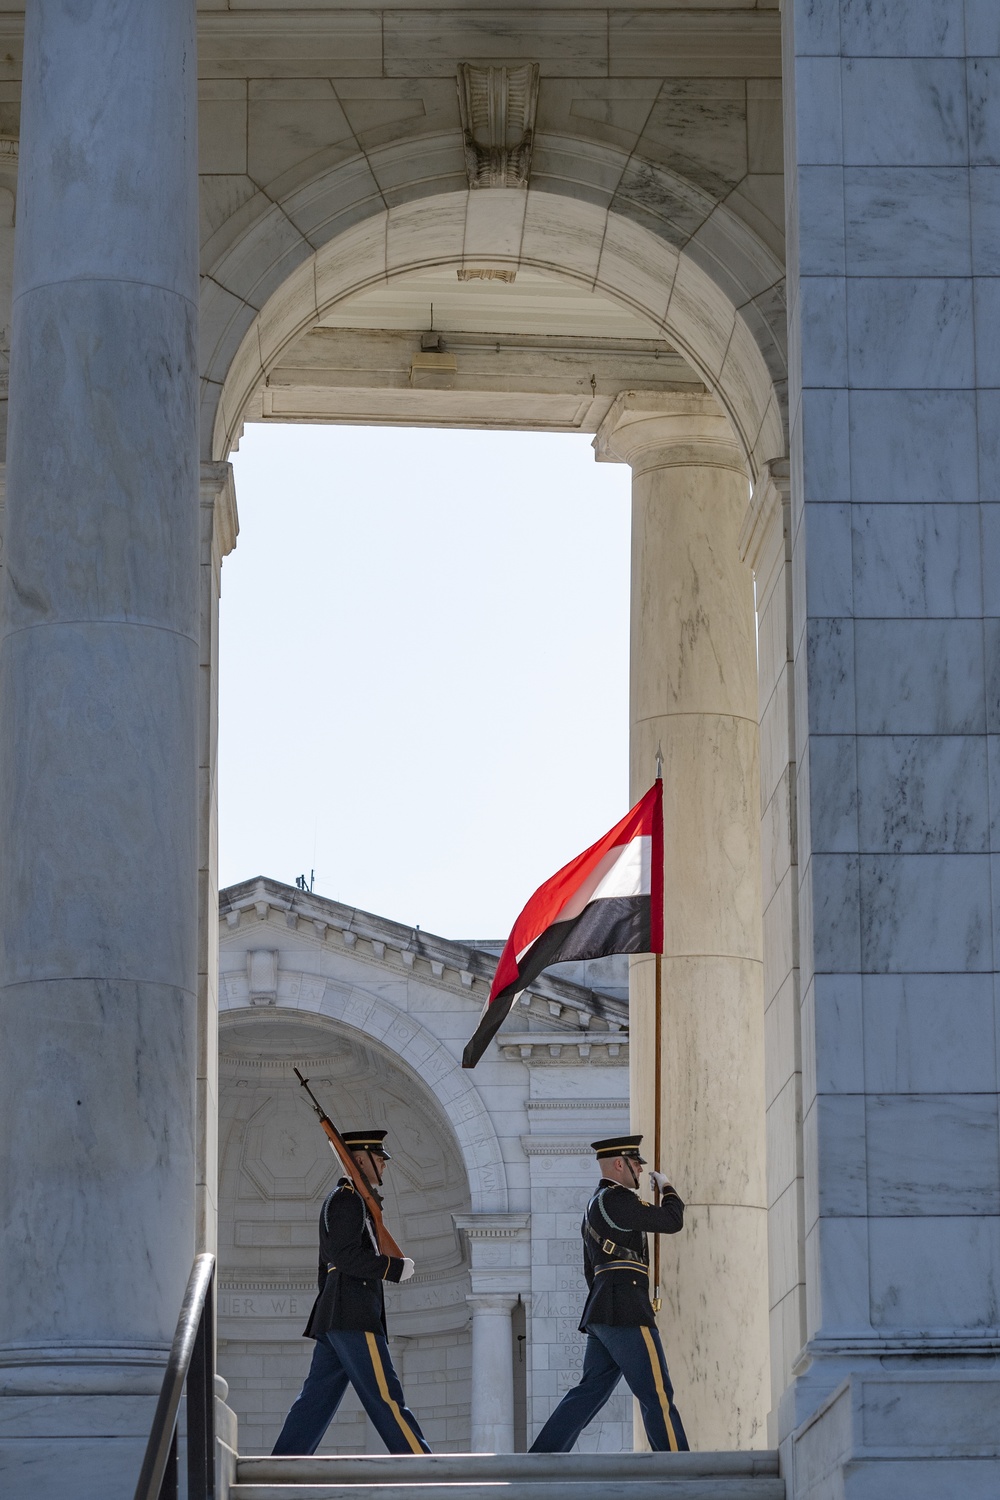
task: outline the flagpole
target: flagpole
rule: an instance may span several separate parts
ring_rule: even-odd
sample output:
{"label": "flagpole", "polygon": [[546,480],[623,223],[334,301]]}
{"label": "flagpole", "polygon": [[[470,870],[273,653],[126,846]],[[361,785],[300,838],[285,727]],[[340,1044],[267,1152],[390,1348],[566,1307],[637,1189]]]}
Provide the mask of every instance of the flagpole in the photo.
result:
{"label": "flagpole", "polygon": [[[655,1028],[654,1061],[654,1169],[660,1172],[661,1094],[661,1033],[662,1011],[662,954],[655,953],[655,1001],[654,1006]],[[660,1235],[656,1233],[653,1237],[654,1271],[654,1291],[652,1301],[654,1313],[658,1313],[661,1307],[660,1282]],[[658,1184],[653,1191],[656,1204],[661,1203]]]}
{"label": "flagpole", "polygon": [[[655,988],[654,1007],[655,1038],[654,1043],[654,1168],[658,1173],[661,1169],[660,1157],[661,1149],[661,1084],[662,1028],[662,952],[655,953],[654,981]],[[655,1313],[659,1313],[662,1303],[660,1292],[660,1236],[656,1233],[653,1237],[653,1291],[652,1306]],[[656,755],[656,780],[662,780],[662,745],[658,744]],[[658,1185],[654,1188],[654,1202],[659,1205],[661,1196]]]}

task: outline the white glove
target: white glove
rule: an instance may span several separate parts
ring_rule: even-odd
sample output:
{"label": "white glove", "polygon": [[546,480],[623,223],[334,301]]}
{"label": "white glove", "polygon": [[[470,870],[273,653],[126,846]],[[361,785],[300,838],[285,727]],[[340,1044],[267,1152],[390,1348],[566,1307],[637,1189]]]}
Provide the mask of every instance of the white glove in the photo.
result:
{"label": "white glove", "polygon": [[672,1186],[667,1176],[661,1172],[652,1169],[649,1171],[650,1189],[657,1191],[661,1195]]}
{"label": "white glove", "polygon": [[410,1279],[414,1274],[415,1268],[415,1264],[412,1258],[405,1256],[403,1258],[403,1268],[400,1274],[399,1281],[404,1282]]}

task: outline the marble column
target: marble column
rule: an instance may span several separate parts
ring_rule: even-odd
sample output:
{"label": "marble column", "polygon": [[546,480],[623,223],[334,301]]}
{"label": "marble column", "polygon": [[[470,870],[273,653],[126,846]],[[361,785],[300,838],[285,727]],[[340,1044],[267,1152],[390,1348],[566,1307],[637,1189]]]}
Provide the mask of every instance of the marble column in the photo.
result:
{"label": "marble column", "polygon": [[42,1500],[64,1494],[69,1473],[78,1500],[126,1500],[133,1490],[153,1401],[195,1246],[198,870],[198,714],[197,229],[195,0],[29,0],[26,8],[9,410],[6,564],[0,623],[0,1021],[4,1042],[0,1104],[0,1211],[7,1228],[0,1298],[0,1425],[6,1497]]}
{"label": "marble column", "polygon": [[198,1031],[197,1102],[196,1241],[199,1250],[217,1251],[218,1181],[218,778],[219,627],[222,561],[235,547],[239,528],[232,464],[201,463],[200,486],[200,639],[198,740],[199,744],[198,831]]}
{"label": "marble column", "polygon": [[472,1312],[471,1452],[509,1453],[514,1451],[514,1411],[512,1314],[517,1298],[505,1293],[470,1294],[466,1299]]}
{"label": "marble column", "polygon": [[[663,958],[659,1161],[688,1204],[684,1232],[661,1242],[662,1332],[679,1405],[694,1448],[719,1449],[764,1446],[768,1401],[768,1328],[757,686],[752,580],[737,544],[750,493],[745,464],[726,417],[708,394],[625,392],[615,401],[594,442],[599,460],[629,462],[633,476],[631,690],[631,787],[634,800],[652,783],[658,745],[663,753],[665,858],[665,949]],[[634,959],[630,979],[632,1125],[653,1145],[655,1106],[654,959]]]}

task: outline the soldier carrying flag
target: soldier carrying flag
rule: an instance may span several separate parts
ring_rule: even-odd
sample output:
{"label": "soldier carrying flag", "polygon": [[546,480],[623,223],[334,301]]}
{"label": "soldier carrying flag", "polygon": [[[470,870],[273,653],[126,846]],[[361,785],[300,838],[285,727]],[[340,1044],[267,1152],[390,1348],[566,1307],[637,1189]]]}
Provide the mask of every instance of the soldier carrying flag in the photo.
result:
{"label": "soldier carrying flag", "polygon": [[689,1446],[677,1408],[650,1297],[647,1233],[674,1233],[682,1228],[684,1204],[663,1174],[652,1170],[648,1175],[661,1200],[657,1206],[645,1204],[636,1195],[645,1161],[640,1153],[641,1135],[627,1135],[593,1142],[602,1175],[582,1221],[584,1270],[589,1292],[579,1327],[587,1336],[582,1379],[567,1393],[546,1422],[532,1446],[531,1452],[570,1452],[584,1428],[604,1406],[623,1375],[639,1404],[647,1437],[653,1451],[686,1451]]}

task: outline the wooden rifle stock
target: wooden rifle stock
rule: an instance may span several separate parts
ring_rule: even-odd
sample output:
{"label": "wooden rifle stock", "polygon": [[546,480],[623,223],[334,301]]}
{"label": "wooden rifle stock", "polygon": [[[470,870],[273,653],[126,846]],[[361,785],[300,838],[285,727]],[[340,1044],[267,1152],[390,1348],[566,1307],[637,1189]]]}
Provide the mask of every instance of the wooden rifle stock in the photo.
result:
{"label": "wooden rifle stock", "polygon": [[379,1247],[382,1254],[399,1259],[404,1258],[404,1253],[384,1224],[380,1204],[356,1163],[352,1150],[318,1102],[305,1079],[296,1067],[292,1069],[309,1097],[332,1148],[340,1160],[345,1171],[370,1212],[374,1224]]}

